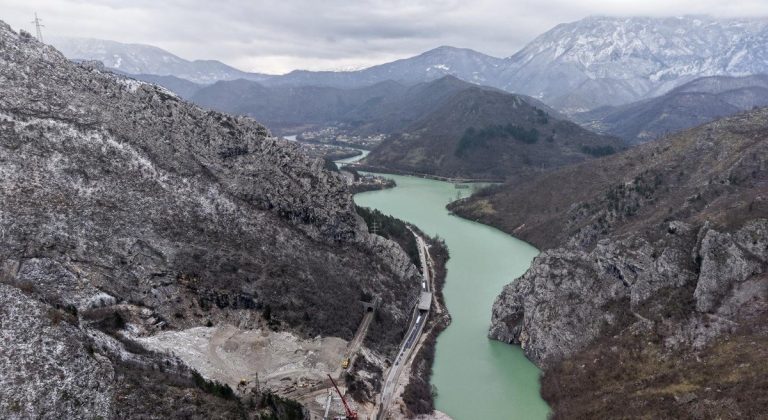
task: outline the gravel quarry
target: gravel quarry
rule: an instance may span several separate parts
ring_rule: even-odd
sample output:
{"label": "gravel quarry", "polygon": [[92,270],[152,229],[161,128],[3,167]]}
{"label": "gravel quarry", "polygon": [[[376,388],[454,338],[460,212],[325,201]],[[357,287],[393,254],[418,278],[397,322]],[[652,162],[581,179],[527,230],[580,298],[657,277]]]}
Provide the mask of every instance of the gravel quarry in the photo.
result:
{"label": "gravel quarry", "polygon": [[274,332],[267,329],[245,330],[229,325],[212,327],[199,327],[178,331],[162,332],[151,337],[137,338],[146,348],[173,354],[198,371],[206,378],[230,385],[234,389],[243,381],[253,387],[258,379],[259,388],[267,388],[279,394],[286,394],[301,388],[310,387],[326,379],[326,373],[335,371],[340,364],[347,344],[346,340],[334,337],[303,339],[289,332]]}

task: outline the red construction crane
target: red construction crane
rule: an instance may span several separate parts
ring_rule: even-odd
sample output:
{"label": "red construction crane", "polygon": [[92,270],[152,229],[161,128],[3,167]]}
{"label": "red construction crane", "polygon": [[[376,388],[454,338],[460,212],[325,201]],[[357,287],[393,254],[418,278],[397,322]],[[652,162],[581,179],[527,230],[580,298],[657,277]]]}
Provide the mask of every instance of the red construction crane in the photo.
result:
{"label": "red construction crane", "polygon": [[330,374],[326,375],[328,376],[332,383],[336,391],[340,397],[345,408],[347,417],[347,420],[357,420],[358,416],[356,412],[351,410],[347,403],[333,379]]}

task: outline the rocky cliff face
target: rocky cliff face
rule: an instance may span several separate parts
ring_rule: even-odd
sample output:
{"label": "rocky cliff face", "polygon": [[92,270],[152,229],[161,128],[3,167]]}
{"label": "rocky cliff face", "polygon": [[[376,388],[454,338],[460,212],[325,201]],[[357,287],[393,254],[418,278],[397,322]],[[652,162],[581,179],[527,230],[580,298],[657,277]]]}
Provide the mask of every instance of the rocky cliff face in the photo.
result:
{"label": "rocky cliff face", "polygon": [[679,332],[666,338],[670,344],[701,347],[714,337],[731,330],[739,313],[754,309],[765,310],[764,303],[767,284],[759,276],[768,269],[768,219],[756,219],[732,234],[720,232],[707,226],[698,229],[681,222],[669,222],[666,236],[653,244],[642,238],[602,241],[591,251],[564,249],[550,250],[538,257],[529,271],[517,281],[507,286],[494,304],[490,336],[503,341],[521,344],[527,356],[540,365],[547,366],[570,356],[589,345],[614,327],[647,327],[648,320],[640,313],[648,300],[673,290],[691,291],[695,309],[686,314],[689,325],[682,326]]}
{"label": "rocky cliff face", "polygon": [[[696,305],[690,316],[718,311],[736,285],[765,271],[765,228],[768,163],[765,159],[768,111],[760,110],[713,123],[621,154],[549,174],[529,183],[499,188],[453,206],[459,214],[492,222],[507,217],[502,227],[548,250],[535,260],[530,270],[517,282],[507,286],[494,307],[493,337],[522,344],[532,359],[543,364],[568,357],[620,323],[621,313],[634,310],[661,292],[689,287]],[[552,191],[532,197],[530,191]],[[522,208],[523,197],[530,197]]]}
{"label": "rocky cliff face", "polygon": [[[56,339],[78,342],[73,348],[92,347],[79,331],[119,331],[126,328],[133,334],[146,335],[162,330],[226,322],[245,328],[260,326],[287,329],[309,336],[328,335],[351,338],[363,313],[359,301],[382,297],[382,319],[391,334],[370,345],[385,352],[397,344],[409,312],[408,298],[416,293],[418,272],[397,244],[368,234],[339,175],[322,170],[322,162],[305,158],[294,146],[269,137],[265,128],[251,120],[203,110],[158,87],[69,62],[61,54],[0,22],[0,262],[2,282],[24,291],[26,297],[73,316],[74,329],[58,328]],[[11,400],[2,392],[0,414],[31,413],[32,399]],[[90,360],[74,363],[62,380],[102,365],[98,356],[86,355]],[[73,357],[65,347],[39,347],[40,357]],[[15,352],[3,352],[0,361],[4,371],[20,363]],[[24,321],[9,325],[3,316],[3,333],[20,334]],[[96,396],[91,400],[108,414],[117,412]],[[25,341],[44,340],[41,335]],[[109,382],[108,374],[98,380]]]}
{"label": "rocky cliff face", "polygon": [[[704,416],[752,416],[768,403],[762,390],[761,344],[768,340],[768,332],[763,326],[768,314],[768,121],[768,112],[765,108],[708,124],[619,154],[546,174],[530,181],[495,188],[450,207],[459,214],[496,225],[545,249],[526,274],[505,288],[494,304],[490,337],[522,345],[527,356],[544,368],[543,394],[553,406],[556,418],[578,417],[603,418],[632,416],[632,411],[641,408],[655,417]],[[738,371],[738,366],[750,366],[751,371]],[[734,351],[735,342],[746,350]]]}

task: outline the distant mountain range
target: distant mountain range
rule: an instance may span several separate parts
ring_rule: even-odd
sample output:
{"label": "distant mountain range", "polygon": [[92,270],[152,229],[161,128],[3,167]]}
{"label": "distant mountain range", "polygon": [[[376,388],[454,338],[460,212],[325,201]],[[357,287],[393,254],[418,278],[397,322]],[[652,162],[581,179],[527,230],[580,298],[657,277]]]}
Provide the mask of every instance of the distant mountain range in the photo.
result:
{"label": "distant mountain range", "polygon": [[[548,112],[534,99],[497,90],[478,87],[467,84],[464,88],[444,97],[445,99],[431,106],[429,111],[399,132],[390,136],[361,163],[372,168],[409,173],[421,173],[454,178],[499,179],[525,178],[531,173],[576,163],[593,157],[611,154],[626,147],[618,138],[596,134]],[[444,85],[451,81],[447,77],[431,83]]]}
{"label": "distant mountain range", "polygon": [[560,25],[540,36],[519,52],[508,59],[508,64],[499,80],[502,88],[540,98],[555,108],[570,112],[583,111],[605,105],[618,105],[662,94],[686,82],[702,76],[725,75],[740,76],[768,72],[768,19],[719,19],[706,17],[654,18],[623,18],[591,17],[576,22]]}
{"label": "distant mountain range", "polygon": [[100,60],[106,67],[125,73],[134,75],[141,74],[165,76],[173,76],[197,83],[204,84],[213,83],[220,80],[231,80],[238,79],[261,80],[266,79],[266,75],[241,71],[216,60],[197,60],[191,61],[183,59],[163,49],[149,45],[139,44],[129,44],[106,40],[83,38],[77,38],[60,37],[49,39],[50,43],[70,59]]}
{"label": "distant mountain range", "polygon": [[191,96],[191,100],[205,107],[231,113],[246,115],[264,123],[275,131],[289,130],[293,127],[311,125],[329,125],[344,124],[358,134],[389,133],[399,131],[434,109],[444,100],[459,91],[475,86],[451,76],[445,76],[437,80],[410,85],[387,81],[368,86],[346,89],[324,86],[266,86],[260,83],[243,80],[220,82],[199,89]]}
{"label": "distant mountain range", "polygon": [[70,58],[95,59],[103,61],[107,67],[134,74],[170,75],[205,84],[240,78],[259,81],[270,86],[314,86],[354,88],[390,81],[408,85],[437,79],[448,74],[466,81],[535,97],[566,113],[581,112],[608,105],[616,106],[660,95],[699,77],[720,75],[735,76],[768,73],[768,19],[719,19],[707,17],[643,18],[590,17],[573,23],[561,24],[541,35],[517,53],[507,58],[496,58],[468,49],[440,47],[417,56],[356,71],[340,72],[297,71],[277,76],[243,72],[215,61],[187,61],[154,47],[93,40],[56,40],[52,43]]}
{"label": "distant mountain range", "polygon": [[676,132],[743,111],[762,106],[768,106],[768,75],[755,75],[742,77],[714,76],[697,79],[680,86],[665,94],[658,97],[616,107],[605,106],[588,112],[572,115],[573,119],[583,125],[596,131],[619,136],[631,143],[640,143],[656,139],[666,134]]}
{"label": "distant mountain range", "polygon": [[213,85],[202,87],[190,98],[202,106],[230,113],[246,115],[262,122],[274,130],[280,131],[297,126],[316,125],[327,125],[351,121],[349,115],[362,106],[401,95],[408,87],[395,82],[386,82],[358,88],[346,89],[323,86],[266,86],[260,83],[243,80],[217,82]]}
{"label": "distant mountain range", "polygon": [[442,46],[413,57],[375,66],[361,70],[349,72],[328,72],[294,71],[285,75],[272,77],[266,83],[273,85],[290,85],[299,86],[304,85],[341,87],[345,88],[365,86],[390,80],[405,84],[412,84],[439,79],[444,76],[450,75],[471,83],[489,86],[497,86],[497,76],[505,66],[505,60],[480,53],[471,49]]}
{"label": "distant mountain range", "polygon": [[230,113],[247,115],[266,124],[277,132],[289,132],[296,127],[343,125],[348,132],[358,134],[382,133],[389,135],[388,139],[370,154],[365,164],[388,170],[425,173],[444,176],[498,179],[581,161],[596,155],[609,154],[625,147],[618,138],[595,134],[563,119],[562,115],[534,98],[512,94],[493,88],[474,85],[452,76],[444,76],[436,80],[410,85],[387,81],[364,87],[345,89],[324,86],[266,86],[257,82],[242,80],[220,82],[201,88],[191,96],[191,100],[205,107]]}

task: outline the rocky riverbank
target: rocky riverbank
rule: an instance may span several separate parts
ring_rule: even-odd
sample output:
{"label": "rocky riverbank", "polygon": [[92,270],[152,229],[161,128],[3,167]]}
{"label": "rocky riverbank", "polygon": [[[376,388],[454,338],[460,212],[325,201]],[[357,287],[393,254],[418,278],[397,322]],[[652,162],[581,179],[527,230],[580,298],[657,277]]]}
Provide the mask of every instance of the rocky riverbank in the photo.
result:
{"label": "rocky riverbank", "polygon": [[[592,417],[597,418],[634,416],[638,410],[652,417],[755,417],[768,403],[764,390],[766,365],[757,359],[762,352],[755,347],[768,337],[764,321],[768,312],[768,160],[768,110],[757,110],[706,125],[617,155],[551,173],[519,185],[498,187],[449,206],[455,213],[496,225],[545,249],[524,276],[506,286],[494,305],[490,337],[522,345],[527,356],[545,369],[542,393],[554,409],[556,418]],[[748,344],[754,356],[746,356],[729,345],[730,341]],[[642,369],[633,359],[644,361]]]}
{"label": "rocky riverbank", "polygon": [[[768,219],[756,219],[733,233],[724,233],[706,226],[699,228],[680,222],[669,222],[663,243],[651,243],[641,238],[601,241],[591,252],[563,249],[550,250],[538,257],[529,271],[521,278],[506,287],[494,305],[490,336],[499,340],[521,344],[527,356],[540,365],[547,366],[571,356],[604,335],[606,331],[631,327],[643,329],[655,327],[652,318],[668,324],[669,334],[663,337],[670,346],[686,346],[699,349],[721,334],[733,331],[743,315],[764,310],[764,300],[768,285],[762,275],[768,266]],[[669,300],[648,308],[648,303],[661,294],[674,294]],[[664,319],[685,314],[685,322],[679,325],[673,320]]]}

